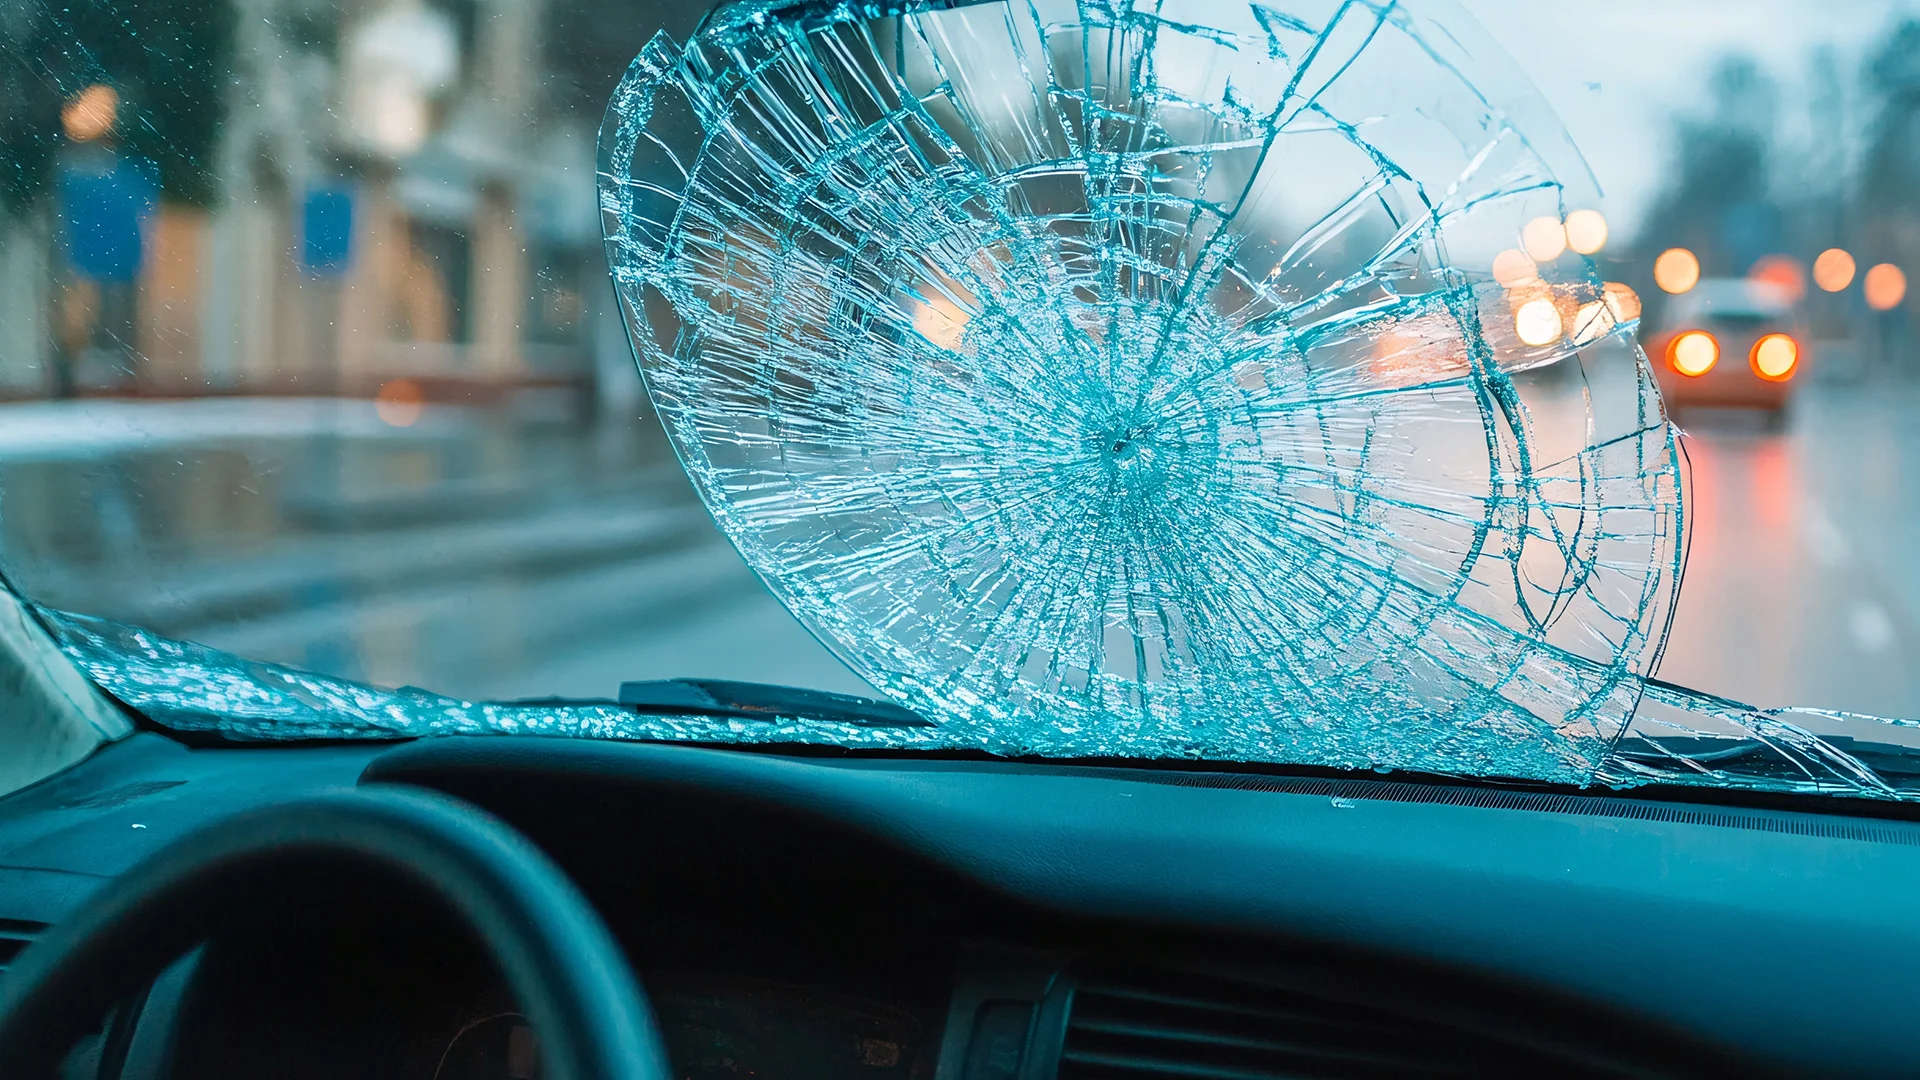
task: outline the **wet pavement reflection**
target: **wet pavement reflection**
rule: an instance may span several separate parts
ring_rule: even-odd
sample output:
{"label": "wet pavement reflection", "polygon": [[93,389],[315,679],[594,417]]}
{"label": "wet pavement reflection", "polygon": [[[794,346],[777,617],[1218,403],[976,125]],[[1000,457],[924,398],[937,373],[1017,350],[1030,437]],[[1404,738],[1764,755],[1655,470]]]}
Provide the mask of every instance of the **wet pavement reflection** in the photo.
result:
{"label": "wet pavement reflection", "polygon": [[[870,689],[784,613],[725,542],[697,502],[653,419],[588,420],[561,409],[428,407],[396,427],[368,402],[313,399],[202,399],[174,402],[57,402],[0,406],[0,559],[19,584],[41,600],[258,657],[391,686],[411,684],[474,699],[613,696],[622,680],[691,676],[733,678],[870,694]],[[1688,572],[1661,676],[1760,705],[1804,704],[1920,718],[1920,386],[1893,383],[1805,386],[1783,433],[1744,413],[1687,415],[1694,520]]]}
{"label": "wet pavement reflection", "polygon": [[653,419],[618,422],[441,406],[429,407],[400,427],[382,421],[370,402],[296,399],[202,399],[193,401],[40,403],[0,407],[0,548],[8,572],[28,593],[54,606],[99,614],[252,656],[385,685],[416,685],[471,698],[614,695],[621,680],[694,673],[807,684],[858,692],[866,689],[769,599],[699,506]]}
{"label": "wet pavement reflection", "polygon": [[1768,433],[1755,415],[1732,412],[1682,416],[1692,465],[1692,539],[1687,572],[1661,677],[1762,705],[1798,704],[1903,717],[1920,717],[1920,392],[1906,382],[1809,385],[1799,394],[1784,433]]}

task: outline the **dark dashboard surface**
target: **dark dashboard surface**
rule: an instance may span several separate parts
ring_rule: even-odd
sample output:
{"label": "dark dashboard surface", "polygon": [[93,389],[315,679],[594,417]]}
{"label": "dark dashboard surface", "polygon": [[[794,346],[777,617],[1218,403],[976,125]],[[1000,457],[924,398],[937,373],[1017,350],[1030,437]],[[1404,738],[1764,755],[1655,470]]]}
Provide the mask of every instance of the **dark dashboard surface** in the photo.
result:
{"label": "dark dashboard surface", "polygon": [[[1247,776],[997,762],[788,756],[715,749],[494,736],[387,745],[188,749],[148,733],[109,748],[69,773],[0,801],[0,961],[142,857],[203,822],[292,795],[365,783],[415,783],[476,802],[526,832],[575,877],[626,946],[652,998],[682,1076],[987,1077],[1181,1076],[1159,1066],[1198,1063],[1219,1076],[1308,1075],[1403,1075],[1413,1062],[1474,1074],[1651,1075],[1715,1074],[1758,1060],[1798,1073],[1920,1075],[1908,1038],[1920,951],[1920,825],[1902,821],[1596,799],[1489,799],[1357,781],[1332,787]],[[180,1076],[221,1075],[219,1061],[245,1043],[280,1075],[531,1076],[532,1039],[486,969],[395,902],[319,903],[298,918],[304,945],[265,949],[244,934],[205,948],[165,1022],[179,1025]]]}

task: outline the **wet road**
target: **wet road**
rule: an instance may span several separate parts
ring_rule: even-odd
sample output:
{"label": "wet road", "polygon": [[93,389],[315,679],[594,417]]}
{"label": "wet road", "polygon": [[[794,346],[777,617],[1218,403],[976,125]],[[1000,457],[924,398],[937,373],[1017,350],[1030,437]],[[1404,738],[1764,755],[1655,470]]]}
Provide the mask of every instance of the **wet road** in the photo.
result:
{"label": "wet road", "polygon": [[1683,417],[1692,465],[1693,525],[1688,567],[1661,677],[1761,705],[1797,704],[1920,719],[1920,389],[1910,384],[1805,387],[1785,434],[1766,434],[1752,416],[1735,413]]}
{"label": "wet road", "polygon": [[101,402],[0,406],[0,556],[8,573],[29,593],[55,606],[112,617],[240,653],[385,685],[415,685],[474,699],[613,696],[622,680],[699,674],[872,693],[770,599],[699,506],[654,422],[589,424],[562,415],[539,420],[454,408],[430,409],[405,429],[386,425],[366,403],[307,400],[207,401],[139,404]]}
{"label": "wet road", "polygon": [[[414,684],[471,698],[612,696],[621,680],[701,675],[870,692],[770,599],[704,515],[653,425],[517,419],[457,409],[432,410],[404,430],[384,424],[360,402],[217,402],[0,406],[0,557],[26,589],[58,606],[109,615],[224,648],[388,685]],[[1773,434],[1743,413],[1687,416],[1695,514],[1689,566],[1662,676],[1756,704],[1800,704],[1920,718],[1920,385],[1806,386],[1785,433]]]}

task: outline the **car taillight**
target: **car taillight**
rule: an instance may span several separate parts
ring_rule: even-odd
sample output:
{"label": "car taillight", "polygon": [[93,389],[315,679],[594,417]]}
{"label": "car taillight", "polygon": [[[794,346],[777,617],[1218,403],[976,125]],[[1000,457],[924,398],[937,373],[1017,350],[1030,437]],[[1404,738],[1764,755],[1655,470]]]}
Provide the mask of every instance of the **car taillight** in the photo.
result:
{"label": "car taillight", "polygon": [[1796,369],[1799,352],[1797,342],[1790,336],[1783,333],[1774,333],[1763,336],[1756,341],[1750,352],[1750,365],[1755,374],[1768,381],[1783,382],[1792,378]]}
{"label": "car taillight", "polygon": [[1699,330],[1690,330],[1673,337],[1667,348],[1667,359],[1670,367],[1680,374],[1697,377],[1712,369],[1719,358],[1719,344],[1712,334]]}

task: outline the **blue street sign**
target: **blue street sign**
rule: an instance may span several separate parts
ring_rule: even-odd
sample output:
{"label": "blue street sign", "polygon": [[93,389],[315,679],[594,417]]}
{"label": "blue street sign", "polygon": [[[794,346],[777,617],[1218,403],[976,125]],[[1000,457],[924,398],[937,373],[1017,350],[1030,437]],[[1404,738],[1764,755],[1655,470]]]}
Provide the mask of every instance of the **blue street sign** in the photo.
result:
{"label": "blue street sign", "polygon": [[157,188],[152,164],[141,158],[112,158],[107,166],[78,164],[66,165],[60,170],[59,187],[63,242],[69,264],[82,275],[103,282],[131,282],[138,276],[143,257],[142,230],[146,218],[156,206]]}
{"label": "blue street sign", "polygon": [[304,201],[301,223],[301,265],[308,273],[320,276],[333,276],[345,272],[350,261],[352,248],[353,209],[352,190],[347,188],[316,188],[308,191]]}

